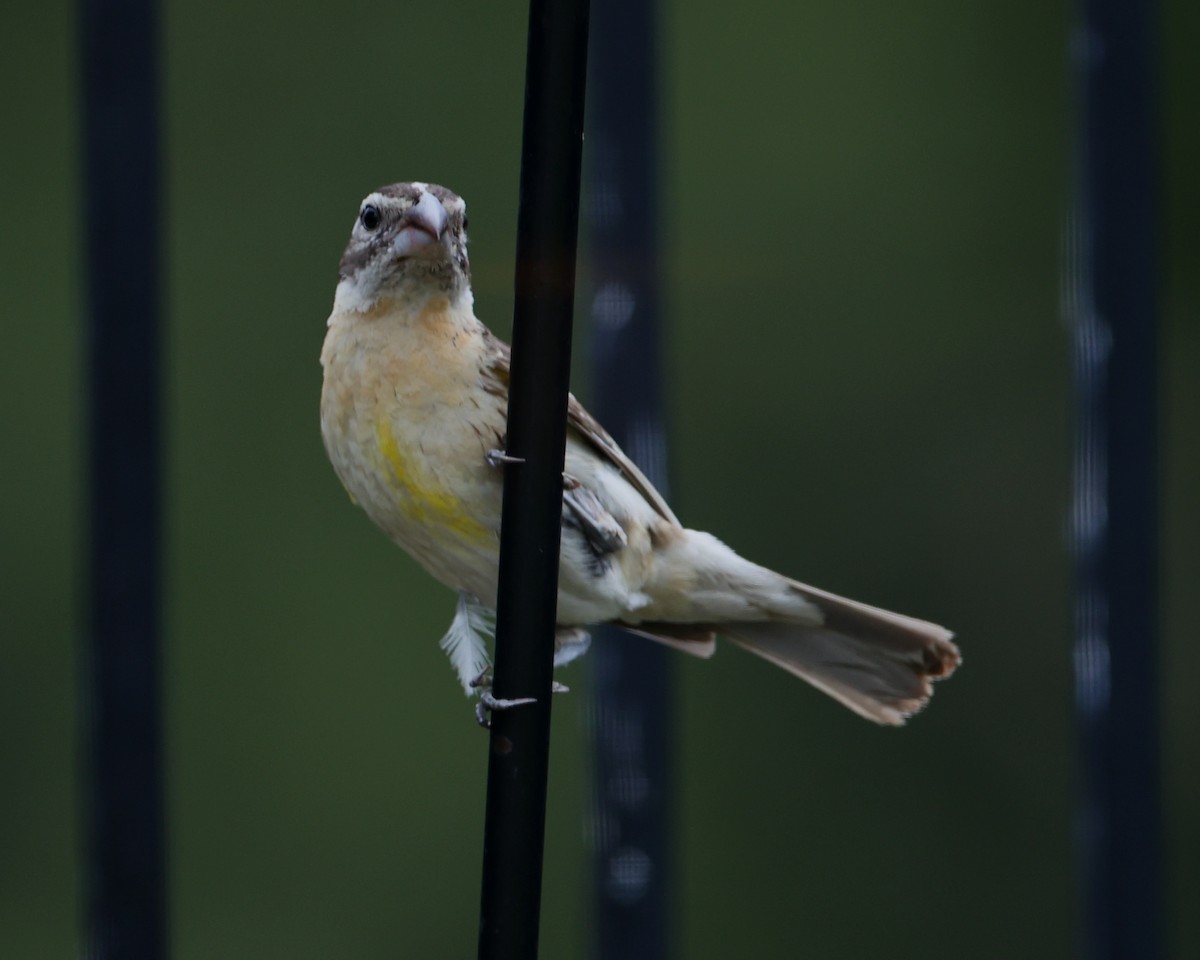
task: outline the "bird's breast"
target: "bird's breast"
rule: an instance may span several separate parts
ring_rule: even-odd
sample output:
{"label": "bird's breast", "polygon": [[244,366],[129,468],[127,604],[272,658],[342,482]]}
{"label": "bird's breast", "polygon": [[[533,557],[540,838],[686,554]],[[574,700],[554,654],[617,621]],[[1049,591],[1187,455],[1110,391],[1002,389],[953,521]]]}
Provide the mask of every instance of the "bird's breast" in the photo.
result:
{"label": "bird's breast", "polygon": [[488,540],[494,531],[478,507],[494,483],[471,461],[477,456],[482,460],[485,452],[467,436],[463,450],[445,450],[447,434],[459,432],[446,424],[427,443],[428,426],[410,424],[404,417],[383,412],[374,422],[375,443],[383,480],[389,494],[388,499],[403,516],[403,524],[440,530],[469,541]]}
{"label": "bird's breast", "polygon": [[505,415],[499,401],[480,387],[479,347],[470,329],[427,310],[403,323],[399,318],[333,318],[323,351],[322,432],[333,467],[352,498],[382,530],[446,584],[481,595],[493,591],[502,491],[500,472],[486,463],[486,451],[500,445]]}

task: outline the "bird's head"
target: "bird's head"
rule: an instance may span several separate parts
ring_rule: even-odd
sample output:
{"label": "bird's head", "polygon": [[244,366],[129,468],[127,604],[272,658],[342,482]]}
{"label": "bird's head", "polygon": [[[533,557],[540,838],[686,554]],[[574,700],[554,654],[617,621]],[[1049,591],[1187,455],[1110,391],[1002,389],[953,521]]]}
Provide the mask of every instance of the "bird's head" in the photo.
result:
{"label": "bird's head", "polygon": [[383,298],[407,299],[439,294],[454,300],[470,291],[470,275],[466,244],[466,206],[461,198],[443,186],[416,182],[385,186],[365,197],[360,206],[350,238],[339,265],[338,301],[346,307],[362,311],[370,309]]}

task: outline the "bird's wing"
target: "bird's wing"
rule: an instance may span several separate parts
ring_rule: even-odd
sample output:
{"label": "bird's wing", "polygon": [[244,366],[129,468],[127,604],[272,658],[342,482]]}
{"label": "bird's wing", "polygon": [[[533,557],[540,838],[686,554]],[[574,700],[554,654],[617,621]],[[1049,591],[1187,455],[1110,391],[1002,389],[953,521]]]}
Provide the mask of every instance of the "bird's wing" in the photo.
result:
{"label": "bird's wing", "polygon": [[[615,441],[601,425],[572,394],[568,402],[568,428],[573,430],[605,460],[617,469],[622,475],[662,517],[674,526],[681,526],[678,520],[665,500],[639,468],[628,458]],[[489,372],[496,380],[494,392],[503,391],[503,398],[507,401],[510,373],[510,347],[489,332],[489,338],[492,349],[492,358]]]}

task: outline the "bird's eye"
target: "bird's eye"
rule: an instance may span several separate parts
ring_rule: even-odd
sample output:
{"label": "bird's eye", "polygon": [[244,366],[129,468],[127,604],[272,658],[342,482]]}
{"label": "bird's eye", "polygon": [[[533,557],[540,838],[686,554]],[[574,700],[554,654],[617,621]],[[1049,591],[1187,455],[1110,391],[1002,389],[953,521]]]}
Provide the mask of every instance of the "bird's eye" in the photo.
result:
{"label": "bird's eye", "polygon": [[377,229],[381,222],[381,215],[378,209],[373,205],[367,205],[362,210],[360,216],[360,222],[367,231],[373,231]]}
{"label": "bird's eye", "polygon": [[464,215],[462,227],[464,231],[468,230],[469,226],[469,222],[468,218]]}

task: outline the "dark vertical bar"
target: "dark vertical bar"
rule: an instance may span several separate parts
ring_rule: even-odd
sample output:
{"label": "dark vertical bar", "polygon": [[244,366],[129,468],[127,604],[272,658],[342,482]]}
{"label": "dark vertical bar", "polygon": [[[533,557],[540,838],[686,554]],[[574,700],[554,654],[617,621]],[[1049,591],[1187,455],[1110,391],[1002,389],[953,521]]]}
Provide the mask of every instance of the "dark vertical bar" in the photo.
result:
{"label": "dark vertical bar", "polygon": [[531,960],[537,956],[551,712],[551,687],[575,269],[588,29],[588,0],[531,0],[530,9],[518,226],[516,285],[507,444],[508,455],[524,460],[506,467],[503,504],[494,689],[497,698],[537,697],[537,703],[494,713],[490,740],[479,943],[480,960]]}
{"label": "dark vertical bar", "polygon": [[[665,492],[666,466],[662,395],[657,188],[658,145],[657,48],[658,4],[652,0],[597,0],[593,13],[590,60],[592,75],[588,114],[589,183],[585,205],[591,233],[594,282],[591,335],[595,413],[656,486]],[[589,657],[593,683],[588,717],[593,751],[593,792],[590,829],[594,891],[593,954],[598,960],[663,960],[669,953],[670,830],[668,812],[671,782],[670,743],[671,690],[668,649],[609,627],[599,629]]]}
{"label": "dark vertical bar", "polygon": [[157,10],[153,0],[83,0],[81,7],[83,91],[84,201],[89,329],[90,471],[89,637],[85,676],[87,760],[86,956],[106,960],[153,960],[167,955],[159,616],[159,415],[158,411],[159,209]]}
{"label": "dark vertical bar", "polygon": [[1077,827],[1083,897],[1085,955],[1093,960],[1161,956],[1160,783],[1157,624],[1157,336],[1156,271],[1157,93],[1154,4],[1121,0],[1082,0],[1082,26],[1077,35],[1075,63],[1081,114],[1070,275],[1077,397],[1074,533],[1078,582],[1075,659],[1082,766]]}

